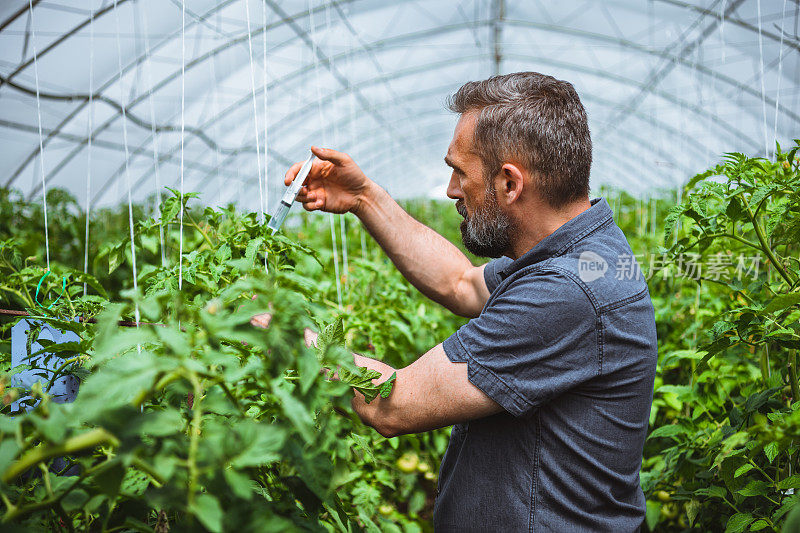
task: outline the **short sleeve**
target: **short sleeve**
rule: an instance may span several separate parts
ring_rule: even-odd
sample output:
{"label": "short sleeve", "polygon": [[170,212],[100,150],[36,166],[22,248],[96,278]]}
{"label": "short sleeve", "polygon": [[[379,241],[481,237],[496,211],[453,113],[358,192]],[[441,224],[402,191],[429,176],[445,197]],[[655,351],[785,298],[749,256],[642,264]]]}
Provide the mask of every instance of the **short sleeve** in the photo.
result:
{"label": "short sleeve", "polygon": [[596,313],[590,300],[577,283],[562,274],[550,272],[533,272],[512,281],[504,291],[491,300],[480,316],[471,320],[443,343],[444,350],[451,362],[467,362],[470,381],[514,416],[524,416],[539,406],[596,376],[600,370],[600,355]]}
{"label": "short sleeve", "polygon": [[513,262],[510,258],[504,256],[497,259],[493,260],[486,264],[484,271],[484,279],[490,293],[492,293],[502,281],[499,273]]}

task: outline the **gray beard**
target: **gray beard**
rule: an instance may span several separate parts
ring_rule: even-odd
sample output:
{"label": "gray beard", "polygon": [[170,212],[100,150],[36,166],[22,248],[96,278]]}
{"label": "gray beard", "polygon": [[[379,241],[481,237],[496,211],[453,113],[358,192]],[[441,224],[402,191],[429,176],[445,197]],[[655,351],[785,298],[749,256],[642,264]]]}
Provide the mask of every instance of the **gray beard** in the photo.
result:
{"label": "gray beard", "polygon": [[510,238],[511,220],[499,208],[496,197],[492,190],[486,197],[483,207],[471,216],[467,215],[466,209],[463,203],[456,203],[457,210],[464,218],[460,226],[463,244],[468,251],[477,256],[482,257],[497,258],[505,254],[511,247]]}

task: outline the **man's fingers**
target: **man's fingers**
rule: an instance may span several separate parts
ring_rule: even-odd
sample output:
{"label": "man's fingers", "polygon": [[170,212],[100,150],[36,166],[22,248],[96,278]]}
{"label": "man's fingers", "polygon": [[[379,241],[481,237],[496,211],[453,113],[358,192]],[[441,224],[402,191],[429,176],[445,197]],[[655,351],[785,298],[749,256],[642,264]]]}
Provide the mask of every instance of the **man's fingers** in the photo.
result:
{"label": "man's fingers", "polygon": [[268,328],[270,323],[272,319],[272,313],[264,313],[251,317],[250,324],[256,327],[264,329]]}
{"label": "man's fingers", "polygon": [[284,182],[286,186],[289,186],[297,175],[303,163],[299,162],[292,165],[286,173],[285,176]]}
{"label": "man's fingers", "polygon": [[335,164],[341,164],[345,162],[348,157],[346,154],[331,149],[321,148],[314,146],[311,147],[311,152],[321,160],[325,161],[329,161]]}
{"label": "man's fingers", "polygon": [[302,203],[304,209],[308,211],[313,211],[318,210],[323,208],[324,204],[325,203],[321,200],[318,200],[314,201],[306,202]]}

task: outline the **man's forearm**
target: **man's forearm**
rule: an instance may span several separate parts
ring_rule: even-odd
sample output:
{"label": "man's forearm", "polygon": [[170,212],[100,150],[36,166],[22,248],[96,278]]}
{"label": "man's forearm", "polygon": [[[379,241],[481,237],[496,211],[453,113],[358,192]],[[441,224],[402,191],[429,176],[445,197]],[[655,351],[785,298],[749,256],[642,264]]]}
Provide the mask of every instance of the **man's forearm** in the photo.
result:
{"label": "man's forearm", "polygon": [[468,258],[455,246],[433,230],[417,221],[407,213],[380,187],[372,183],[363,198],[356,213],[369,232],[381,246],[404,277],[426,296],[448,308],[455,313],[466,316],[475,316],[483,304],[479,301],[473,302],[458,295],[458,286],[466,272],[473,267]]}

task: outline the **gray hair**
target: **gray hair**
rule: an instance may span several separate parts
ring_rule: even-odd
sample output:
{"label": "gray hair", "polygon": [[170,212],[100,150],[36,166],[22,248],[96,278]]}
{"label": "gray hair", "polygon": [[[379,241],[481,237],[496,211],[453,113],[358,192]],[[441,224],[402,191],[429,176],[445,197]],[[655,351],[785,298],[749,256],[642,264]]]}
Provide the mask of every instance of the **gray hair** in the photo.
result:
{"label": "gray hair", "polygon": [[557,208],[589,195],[589,179],[592,157],[592,144],[585,110],[572,84],[535,72],[519,72],[466,83],[447,101],[450,111],[462,114],[472,111],[479,111],[474,137],[475,149],[482,160],[487,181],[499,173],[503,164],[513,159],[524,165],[535,176],[538,193],[550,205]]}

